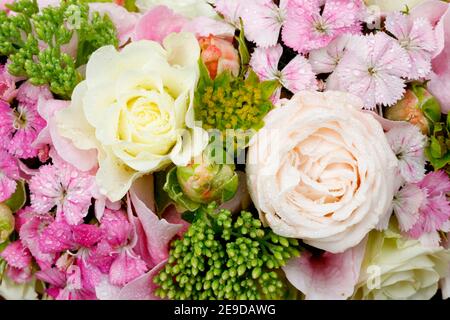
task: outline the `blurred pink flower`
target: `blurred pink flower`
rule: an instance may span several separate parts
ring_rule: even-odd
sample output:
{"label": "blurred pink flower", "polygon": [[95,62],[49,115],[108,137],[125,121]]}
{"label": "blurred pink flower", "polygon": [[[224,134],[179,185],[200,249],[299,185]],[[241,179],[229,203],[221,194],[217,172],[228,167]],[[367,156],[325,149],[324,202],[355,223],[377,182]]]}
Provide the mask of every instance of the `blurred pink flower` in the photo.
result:
{"label": "blurred pink flower", "polygon": [[[278,68],[279,61],[283,52],[282,46],[278,44],[278,45],[268,48],[256,48],[251,58],[250,65],[255,73],[259,76],[260,80],[278,80],[281,85],[293,93],[296,93],[303,90],[317,90],[317,82],[313,71],[307,59],[301,55],[298,55],[293,59],[280,71]],[[279,96],[274,99],[278,100]]]}
{"label": "blurred pink flower", "polygon": [[401,47],[405,49],[409,57],[410,61],[411,69],[408,75],[408,79],[420,79],[428,76],[431,70],[431,59],[437,47],[437,42],[433,28],[430,22],[423,18],[419,18],[415,19],[408,15],[403,14],[399,12],[390,13],[386,18],[385,25],[387,30],[396,37]]}
{"label": "blurred pink flower", "polygon": [[[283,28],[282,37],[284,43],[295,50],[300,53],[304,53],[327,46],[331,41],[340,35],[347,33],[359,33],[361,29],[361,25],[360,20],[363,16],[364,10],[364,3],[360,0],[288,0],[287,9],[287,17]],[[321,5],[325,5],[322,10]]]}
{"label": "blurred pink flower", "polygon": [[59,161],[55,164],[42,166],[37,174],[32,177],[29,184],[31,195],[31,201],[33,209],[40,213],[45,213],[57,206],[56,216],[59,221],[64,220],[71,225],[80,224],[86,215],[91,204],[91,200],[94,194],[95,186],[95,177],[85,172],[80,171],[66,162]]}
{"label": "blurred pink flower", "polygon": [[417,222],[419,218],[420,213],[419,211],[422,204],[426,199],[427,195],[424,191],[415,184],[405,184],[396,194],[393,201],[393,210],[398,222],[401,231],[405,232],[411,229]]}
{"label": "blurred pink flower", "polygon": [[17,160],[5,151],[0,149],[0,203],[10,198],[13,193],[15,192],[17,183],[15,182],[20,178],[19,174],[19,170]]}
{"label": "blurred pink flower", "polygon": [[6,102],[10,102],[15,98],[17,93],[16,84],[17,79],[8,72],[7,67],[6,65],[0,65],[0,99],[6,101]]}
{"label": "blurred pink flower", "polygon": [[405,124],[401,126],[400,125],[393,128],[386,133],[388,141],[399,162],[398,171],[399,169],[399,178],[403,179],[407,182],[417,182],[423,179],[425,175],[425,165],[426,161],[424,153],[424,149],[427,143],[427,137],[423,135],[417,126],[409,124]]}
{"label": "blurred pink flower", "polygon": [[380,32],[375,35],[359,36],[352,37],[348,43],[347,50],[340,63],[336,76],[338,78],[337,83],[340,90],[347,91],[360,97],[364,102],[365,109],[374,109],[377,104],[389,106],[401,99],[405,91],[405,80],[401,77],[406,77],[410,70],[410,65],[408,56],[405,50],[392,38],[382,32]]}
{"label": "blurred pink flower", "polygon": [[13,280],[18,283],[24,283],[30,280],[31,278],[32,258],[29,250],[24,246],[20,240],[18,240],[9,244],[0,254],[0,257],[4,259],[7,263],[7,267],[6,272],[9,277]]}
{"label": "blurred pink flower", "polygon": [[348,298],[353,294],[355,286],[358,281],[361,266],[365,251],[366,244],[366,240],[364,240],[355,247],[349,249],[342,253],[334,254],[326,251],[319,256],[315,256],[308,252],[304,252],[300,257],[289,260],[287,264],[282,268],[285,273],[287,278],[292,285],[305,294],[306,300],[343,300]]}

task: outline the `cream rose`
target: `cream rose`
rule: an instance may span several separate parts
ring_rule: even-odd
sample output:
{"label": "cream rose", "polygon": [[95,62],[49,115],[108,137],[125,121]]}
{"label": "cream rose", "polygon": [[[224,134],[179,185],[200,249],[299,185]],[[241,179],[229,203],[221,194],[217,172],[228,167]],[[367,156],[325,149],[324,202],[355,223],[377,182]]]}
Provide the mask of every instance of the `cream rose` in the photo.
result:
{"label": "cream rose", "polygon": [[207,0],[137,0],[136,4],[138,8],[141,12],[145,12],[153,7],[160,5],[164,5],[172,10],[177,13],[185,16],[189,18],[193,18],[203,16],[214,18],[218,17],[218,16],[211,4],[211,3],[215,1]]}
{"label": "cream rose", "polygon": [[302,92],[296,95],[286,104],[270,112],[265,119],[265,126],[251,139],[247,165],[248,185],[251,196],[262,218],[277,234],[302,239],[307,243],[318,248],[335,253],[342,252],[358,244],[370,230],[374,228],[388,212],[394,193],[394,182],[397,160],[389,146],[381,125],[371,115],[360,111],[363,104],[359,98],[345,93],[329,91],[324,93],[314,92]]}
{"label": "cream rose", "polygon": [[426,247],[417,240],[404,239],[397,230],[389,229],[384,232],[374,232],[370,234],[367,245],[359,280],[353,298],[359,300],[363,299],[374,300],[390,299],[425,300],[431,299],[437,292],[439,280],[447,274],[450,261],[450,251],[441,247]]}
{"label": "cream rose", "polygon": [[364,0],[365,4],[369,6],[375,6],[379,7],[380,11],[385,13],[395,11],[402,11],[406,9],[407,5],[409,9],[411,9],[426,0]]}
{"label": "cream rose", "polygon": [[198,68],[197,64],[200,54],[199,44],[193,34],[188,33],[170,34],[164,41],[163,46],[153,41],[140,41],[129,44],[119,52],[112,46],[101,47],[91,57],[86,68],[86,80],[80,83],[74,90],[70,107],[57,113],[56,117],[59,133],[72,141],[77,148],[84,150],[94,149],[98,150],[99,169],[96,176],[100,191],[112,201],[119,200],[124,196],[134,180],[143,175],[163,168],[172,162],[178,165],[186,165],[192,157],[199,155],[207,144],[207,133],[200,127],[196,127],[194,123],[193,97],[198,77]]}

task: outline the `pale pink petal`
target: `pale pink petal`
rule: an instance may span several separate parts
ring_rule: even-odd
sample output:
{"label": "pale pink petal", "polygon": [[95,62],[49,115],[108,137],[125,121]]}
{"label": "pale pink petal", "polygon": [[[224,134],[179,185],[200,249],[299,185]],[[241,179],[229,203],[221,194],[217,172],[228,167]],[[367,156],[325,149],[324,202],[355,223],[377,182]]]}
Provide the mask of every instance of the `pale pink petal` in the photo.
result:
{"label": "pale pink petal", "polygon": [[156,6],[141,16],[136,24],[132,38],[133,41],[146,40],[153,40],[161,43],[166,36],[174,32],[180,32],[187,23],[189,21],[184,17],[175,13],[165,6]]}
{"label": "pale pink petal", "polygon": [[261,81],[266,80],[272,80],[277,78],[280,76],[280,72],[278,70],[278,64],[283,52],[283,49],[281,45],[277,44],[278,45],[272,47],[266,48],[256,48],[253,53],[250,61],[250,65],[253,71],[257,74]]}
{"label": "pale pink petal", "polygon": [[99,284],[103,276],[102,272],[95,266],[88,263],[85,259],[81,258],[82,259],[77,259],[77,264],[80,269],[81,274],[81,278],[82,288],[83,288],[90,291],[95,291],[95,287]]}
{"label": "pale pink petal", "polygon": [[206,37],[210,35],[220,36],[228,38],[232,38],[235,32],[235,28],[231,25],[227,23],[208,17],[201,16],[194,19],[190,21],[183,27],[183,31],[190,32],[194,34],[198,37]]}
{"label": "pale pink petal", "polygon": [[427,195],[418,187],[414,184],[408,184],[396,193],[393,203],[393,209],[398,221],[400,230],[405,232],[410,230],[417,222],[419,218],[419,210],[425,200]]}
{"label": "pale pink petal", "polygon": [[241,11],[241,6],[243,2],[240,0],[216,0],[215,3],[215,7],[218,12],[222,14],[227,22],[231,23],[237,27],[240,27],[240,23],[239,19],[241,16],[240,9]]}
{"label": "pale pink petal", "polygon": [[8,70],[6,65],[0,65],[0,100],[3,100],[7,102],[11,102],[16,96],[17,95],[16,82],[16,78],[9,74]]}
{"label": "pale pink petal", "polygon": [[309,61],[311,65],[313,72],[318,73],[329,73],[333,72],[339,63],[343,56],[348,42],[351,36],[347,34],[344,34],[331,42],[327,47],[316,50],[311,51],[309,55]]}
{"label": "pale pink petal", "polygon": [[13,193],[15,192],[17,183],[15,182],[20,178],[19,173],[18,163],[16,159],[10,155],[5,151],[0,149],[0,203],[10,198]]}
{"label": "pale pink petal", "polygon": [[116,27],[120,44],[121,45],[125,44],[130,38],[132,34],[139,17],[138,14],[132,13],[127,10],[123,7],[113,3],[88,3],[92,13],[92,11],[98,12],[103,15],[103,14],[107,14]]}
{"label": "pale pink petal", "polygon": [[319,257],[312,256],[310,252],[304,252],[300,257],[289,260],[287,264],[282,268],[289,282],[304,294],[306,299],[311,300],[341,300],[346,299],[351,296],[358,281],[361,266],[365,250],[366,240],[363,240],[359,245],[344,252],[339,254],[334,254],[326,252]]}
{"label": "pale pink petal", "polygon": [[182,225],[182,226],[177,233],[177,235],[181,238],[184,234],[189,228],[190,227],[190,223],[183,219],[181,213],[179,213],[174,205],[172,205],[167,208],[162,215],[162,217],[172,224]]}
{"label": "pale pink petal", "polygon": [[257,1],[247,1],[241,4],[240,12],[244,23],[245,33],[247,39],[256,43],[257,46],[262,47],[268,47],[276,45],[278,40],[281,28],[285,20],[286,12],[286,8],[279,7],[271,0],[263,0]]}
{"label": "pale pink petal", "polygon": [[28,105],[36,106],[40,98],[41,99],[52,99],[53,97],[48,87],[46,86],[36,86],[32,85],[29,81],[27,81],[21,85],[18,90],[16,99],[21,103]]}
{"label": "pale pink petal", "polygon": [[122,286],[128,283],[143,274],[148,270],[145,262],[136,255],[129,250],[123,250],[112,264],[110,269],[109,276],[110,283],[114,285]]}
{"label": "pale pink petal", "polygon": [[147,237],[147,241],[148,251],[155,265],[168,258],[169,244],[170,242],[180,229],[183,226],[179,224],[170,224],[164,219],[159,219],[157,215],[150,210],[138,197],[132,188],[130,194],[131,201],[140,222]]}
{"label": "pale pink petal", "polygon": [[281,72],[281,76],[280,81],[282,85],[294,94],[300,91],[305,90],[317,90],[317,81],[314,73],[307,59],[301,55],[297,55],[294,59],[291,60],[288,64]]}
{"label": "pale pink petal", "polygon": [[155,295],[154,292],[157,287],[157,285],[153,283],[153,279],[165,265],[166,261],[162,261],[152,269],[146,273],[125,285],[120,291],[117,298],[120,300],[160,300],[160,298]]}
{"label": "pale pink petal", "polygon": [[71,228],[66,222],[61,222],[55,221],[45,228],[40,236],[39,241],[39,245],[42,252],[47,253],[57,253],[74,248],[75,244]]}
{"label": "pale pink petal", "polygon": [[66,273],[59,269],[54,267],[55,268],[48,268],[44,270],[37,271],[35,274],[37,278],[47,283],[56,287],[61,288],[65,286],[66,282]]}

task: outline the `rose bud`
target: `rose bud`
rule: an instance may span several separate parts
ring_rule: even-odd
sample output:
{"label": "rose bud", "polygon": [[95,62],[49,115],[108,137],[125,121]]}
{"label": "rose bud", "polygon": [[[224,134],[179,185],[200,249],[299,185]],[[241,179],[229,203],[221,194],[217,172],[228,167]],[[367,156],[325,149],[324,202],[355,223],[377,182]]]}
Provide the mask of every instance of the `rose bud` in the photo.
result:
{"label": "rose bud", "polygon": [[215,36],[209,36],[207,37],[200,37],[199,42],[201,49],[201,57],[209,72],[211,78],[214,79],[219,74],[226,70],[230,71],[232,75],[237,76],[240,68],[239,61],[239,56],[231,41],[226,40]]}
{"label": "rose bud", "polygon": [[420,128],[423,134],[427,135],[429,131],[429,121],[439,121],[441,113],[439,104],[435,97],[434,97],[424,88],[420,86],[413,86],[412,88],[407,90],[403,98],[393,106],[386,109],[386,113],[385,115],[387,119],[397,121],[407,121]]}
{"label": "rose bud", "polygon": [[0,244],[6,241],[14,230],[15,222],[14,217],[11,210],[7,205],[0,203]]}
{"label": "rose bud", "polygon": [[238,187],[239,180],[234,165],[224,164],[216,164],[207,156],[201,156],[194,159],[192,163],[184,167],[178,167],[176,173],[177,179],[184,194],[191,200],[198,203],[209,203],[213,201],[217,201],[222,203],[231,199],[235,194]]}

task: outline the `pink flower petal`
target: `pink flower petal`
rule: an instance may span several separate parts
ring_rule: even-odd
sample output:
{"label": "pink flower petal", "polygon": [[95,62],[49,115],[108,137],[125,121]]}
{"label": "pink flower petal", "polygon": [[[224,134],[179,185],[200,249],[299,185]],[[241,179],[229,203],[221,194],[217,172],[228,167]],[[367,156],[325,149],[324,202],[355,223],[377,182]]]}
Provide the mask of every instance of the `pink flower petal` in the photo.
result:
{"label": "pink flower petal", "polygon": [[170,242],[180,229],[183,226],[179,224],[170,224],[164,219],[159,219],[157,215],[150,210],[138,197],[133,188],[130,191],[131,202],[133,206],[147,238],[147,247],[151,257],[155,265],[168,258],[168,247]]}
{"label": "pink flower petal", "polygon": [[105,239],[97,244],[94,248],[90,250],[88,255],[87,262],[98,268],[102,273],[109,273],[112,264],[118,255],[113,248]]}
{"label": "pink flower petal", "polygon": [[30,251],[41,269],[46,269],[50,267],[55,260],[55,255],[43,252],[40,247],[39,242],[40,237],[42,232],[48,225],[52,223],[53,219],[50,215],[38,215],[34,214],[27,222],[22,225],[19,232],[20,238],[23,243]]}
{"label": "pink flower petal", "polygon": [[126,245],[129,237],[132,231],[132,225],[128,221],[124,211],[114,211],[106,209],[101,221],[100,229],[104,232],[105,236],[105,240],[113,247],[120,247]]}
{"label": "pink flower petal", "polygon": [[254,71],[262,81],[276,79],[281,74],[278,70],[278,64],[283,52],[283,49],[281,45],[277,44],[278,45],[267,48],[256,48],[253,53],[250,61],[250,65]]}
{"label": "pink flower petal", "polygon": [[314,73],[307,59],[301,55],[297,55],[294,59],[291,60],[288,64],[281,72],[281,78],[280,78],[282,85],[294,94],[300,91],[305,90],[317,90],[317,81]]}
{"label": "pink flower petal", "polygon": [[344,252],[339,254],[334,254],[327,252],[323,253],[320,257],[314,257],[308,252],[302,253],[301,257],[290,260],[283,269],[289,282],[302,292],[308,300],[323,300],[327,299],[336,300],[346,299],[353,294],[354,288],[358,281],[361,266],[365,250],[366,240],[363,240],[359,245]]}
{"label": "pink flower petal", "polygon": [[48,227],[44,229],[39,239],[39,245],[42,252],[47,253],[57,253],[74,248],[75,244],[71,228],[66,222],[62,221],[60,222],[56,221],[51,223]]}
{"label": "pink flower petal", "polygon": [[35,274],[37,278],[47,283],[56,287],[61,288],[65,286],[66,282],[66,273],[59,269],[54,267],[55,268],[48,268],[44,270],[37,271]]}
{"label": "pink flower petal", "polygon": [[393,209],[398,221],[400,230],[405,232],[410,230],[418,221],[420,213],[419,210],[425,200],[427,195],[417,186],[413,184],[409,184],[405,186],[397,193],[393,202]]}
{"label": "pink flower petal", "polygon": [[166,261],[162,261],[152,269],[146,273],[137,278],[130,282],[121,289],[118,295],[118,300],[160,300],[160,298],[154,295],[154,292],[157,287],[153,282],[153,279],[165,265]]}
{"label": "pink flower petal", "polygon": [[174,32],[180,32],[183,28],[187,24],[188,20],[182,16],[174,13],[174,12],[165,6],[156,6],[147,12],[142,16],[140,18],[136,24],[132,38],[133,41],[146,40],[152,40],[161,43],[166,36]]}
{"label": "pink flower petal", "polygon": [[201,16],[194,19],[190,21],[183,27],[183,31],[190,32],[194,34],[198,37],[206,37],[212,35],[224,37],[229,38],[233,38],[235,32],[235,28],[231,25],[224,22],[213,19],[209,17],[205,17]]}
{"label": "pink flower petal", "polygon": [[110,269],[109,276],[110,283],[114,285],[122,286],[128,283],[143,274],[148,270],[145,262],[139,257],[128,250],[123,250],[112,264]]}
{"label": "pink flower petal", "polygon": [[77,225],[72,227],[73,239],[76,244],[86,248],[89,248],[93,246],[97,243],[102,239],[104,234],[100,228],[94,225],[86,224]]}
{"label": "pink flower petal", "polygon": [[172,205],[167,208],[162,215],[162,217],[168,221],[169,223],[174,224],[180,225],[182,226],[177,233],[178,236],[181,237],[183,236],[185,232],[189,229],[190,223],[182,219],[181,213],[179,213],[174,205]]}
{"label": "pink flower petal", "polygon": [[24,269],[31,265],[32,259],[30,252],[23,244],[20,240],[18,240],[9,244],[0,254],[0,257],[4,259],[8,264],[10,266],[19,269]]}

